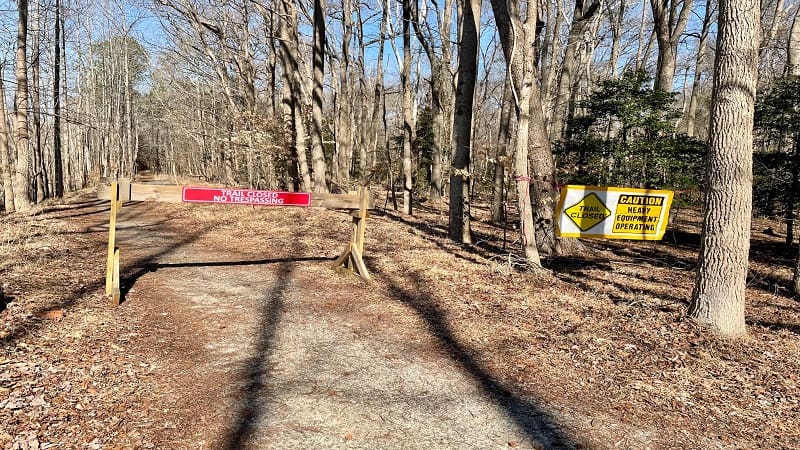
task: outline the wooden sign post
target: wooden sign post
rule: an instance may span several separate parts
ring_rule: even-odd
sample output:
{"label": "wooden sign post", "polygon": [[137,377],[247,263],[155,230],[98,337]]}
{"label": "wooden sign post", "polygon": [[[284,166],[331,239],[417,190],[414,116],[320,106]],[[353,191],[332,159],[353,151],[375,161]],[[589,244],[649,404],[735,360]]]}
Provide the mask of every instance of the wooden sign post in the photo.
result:
{"label": "wooden sign post", "polygon": [[111,296],[112,305],[117,306],[119,305],[121,295],[119,266],[120,250],[116,246],[116,224],[117,214],[123,203],[120,199],[120,184],[115,180],[111,185],[111,192],[112,194],[110,212],[108,249],[106,273],[106,294]]}
{"label": "wooden sign post", "polygon": [[353,225],[351,242],[340,257],[334,262],[333,266],[335,270],[342,270],[344,269],[357,274],[366,280],[370,280],[370,275],[363,260],[366,220],[369,216],[368,207],[369,192],[366,186],[361,188],[359,198],[359,209],[351,213],[353,217]]}
{"label": "wooden sign post", "polygon": [[363,259],[366,228],[366,220],[374,203],[374,198],[366,186],[362,187],[359,192],[344,194],[319,194],[315,193],[266,191],[231,188],[186,187],[171,185],[144,183],[132,183],[124,179],[101,179],[97,193],[99,199],[107,199],[111,201],[107,263],[106,268],[106,294],[110,296],[112,305],[118,306],[120,302],[120,250],[116,245],[116,229],[117,215],[125,201],[158,201],[174,203],[203,203],[274,206],[320,207],[330,209],[339,209],[351,211],[353,225],[351,239],[343,253],[333,264],[334,269],[356,274],[366,280],[370,280],[370,276]]}

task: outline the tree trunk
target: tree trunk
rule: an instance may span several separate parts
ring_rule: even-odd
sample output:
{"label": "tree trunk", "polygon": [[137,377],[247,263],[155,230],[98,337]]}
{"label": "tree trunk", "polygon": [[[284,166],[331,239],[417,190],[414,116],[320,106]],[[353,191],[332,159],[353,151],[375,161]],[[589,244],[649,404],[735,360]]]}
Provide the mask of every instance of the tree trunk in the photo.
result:
{"label": "tree trunk", "polygon": [[759,28],[759,3],[755,0],[720,0],[719,25],[712,103],[704,219],[696,282],[689,309],[689,316],[723,334],[730,335],[746,333],[744,310],[752,205],[752,157],[754,102],[757,84]]}
{"label": "tree trunk", "polygon": [[550,129],[550,139],[557,140],[564,138],[565,125],[568,114],[569,104],[574,95],[574,84],[576,80],[574,74],[578,61],[578,45],[583,41],[583,37],[590,20],[600,7],[600,0],[595,0],[589,5],[584,5],[584,0],[575,0],[574,13],[567,39],[567,43],[562,63],[561,75],[557,87],[556,99],[553,106],[554,110],[552,125]]}
{"label": "tree trunk", "polygon": [[[0,176],[2,176],[2,181],[4,192],[4,205],[7,212],[15,212],[14,187],[14,183],[12,173],[12,163],[13,159],[10,152],[11,152],[9,136],[9,130],[5,105],[5,92],[2,77],[0,77]],[[0,74],[3,68],[0,64]]]}
{"label": "tree trunk", "polygon": [[350,76],[350,49],[352,34],[352,8],[350,0],[343,0],[342,21],[342,42],[339,77],[338,107],[336,109],[336,116],[338,124],[336,136],[338,171],[334,175],[341,186],[346,186],[350,179],[350,170],[352,163],[353,141],[352,102],[353,90],[350,85],[351,81]]}
{"label": "tree trunk", "polygon": [[31,26],[32,39],[31,52],[31,96],[32,128],[33,137],[32,141],[33,159],[33,179],[35,196],[35,202],[40,202],[44,200],[47,194],[46,165],[43,155],[43,149],[41,137],[40,92],[40,35],[41,9],[38,1],[35,5],[35,17]]}
{"label": "tree trunk", "polygon": [[654,30],[658,47],[658,54],[655,84],[654,89],[670,92],[673,90],[673,83],[677,60],[677,49],[680,39],[689,17],[692,8],[693,0],[650,0],[652,8],[654,24]]}
{"label": "tree trunk", "polygon": [[443,10],[439,15],[438,29],[440,46],[438,54],[434,37],[429,33],[425,33],[428,28],[423,28],[419,13],[419,0],[413,0],[413,24],[416,35],[424,50],[430,64],[430,87],[432,120],[434,133],[431,152],[431,179],[429,195],[432,202],[439,202],[443,193],[442,175],[443,150],[449,146],[451,130],[447,123],[452,117],[451,103],[454,99],[451,66],[450,35],[453,0],[445,0]]}
{"label": "tree trunk", "polygon": [[[313,57],[313,80],[312,103],[311,147],[313,155],[323,155],[324,163],[323,128],[323,92],[326,34],[325,15],[326,0],[314,0],[314,34]],[[328,192],[324,177],[321,181],[317,176],[316,157],[314,157],[314,192]],[[325,167],[321,169],[325,177]]]}
{"label": "tree trunk", "polygon": [[708,36],[712,20],[714,9],[711,4],[707,1],[705,13],[698,46],[698,51],[695,63],[695,70],[688,110],[686,119],[687,123],[687,136],[696,137],[696,120],[699,92],[699,85],[703,71],[702,70],[702,65],[705,59]]}
{"label": "tree trunk", "polygon": [[609,19],[609,25],[612,37],[612,40],[609,63],[608,76],[611,79],[617,79],[617,66],[619,61],[621,40],[624,34],[623,23],[625,16],[626,4],[626,0],[619,0],[618,8],[615,14],[612,5],[613,2],[606,2]]}
{"label": "tree trunk", "polygon": [[64,179],[61,142],[61,88],[60,90],[61,72],[60,62],[61,54],[61,9],[60,0],[55,0],[55,20],[54,43],[55,47],[54,52],[53,77],[53,154],[54,162],[54,180],[55,196],[59,198],[64,195]]}
{"label": "tree trunk", "polygon": [[373,106],[370,123],[372,128],[370,135],[370,146],[369,150],[372,155],[371,159],[374,167],[377,161],[377,150],[379,143],[383,144],[387,141],[385,122],[385,95],[383,79],[383,65],[384,49],[387,31],[387,23],[389,15],[388,5],[385,1],[382,5],[382,11],[378,55],[374,89],[373,94]]}
{"label": "tree trunk", "polygon": [[27,58],[26,59],[27,39],[28,0],[18,0],[18,24],[15,75],[17,84],[15,94],[15,117],[14,124],[15,144],[17,155],[14,194],[15,192],[15,206],[17,211],[24,212],[32,206],[28,195],[29,177],[29,132],[27,119],[28,101]]}
{"label": "tree trunk", "polygon": [[787,74],[794,76],[800,76],[800,6],[796,10],[789,35],[787,50]]}
{"label": "tree trunk", "polygon": [[403,122],[404,135],[402,164],[403,168],[403,213],[412,215],[413,174],[412,163],[412,152],[415,128],[413,110],[413,94],[410,77],[412,60],[411,55],[411,40],[410,23],[412,19],[412,0],[403,0],[403,60],[401,76]]}
{"label": "tree trunk", "polygon": [[475,86],[477,77],[477,64],[481,0],[464,0],[462,6],[462,28],[458,61],[458,79],[456,91],[453,127],[455,148],[452,160],[449,195],[449,237],[455,241],[463,243],[472,243],[470,216],[470,166],[473,106]]}
{"label": "tree trunk", "polygon": [[538,93],[535,56],[533,51],[514,51],[518,48],[533,49],[536,42],[536,2],[529,3],[525,21],[522,22],[519,1],[490,0],[492,7],[513,89],[516,93],[517,138],[514,156],[514,174],[517,190],[517,203],[520,216],[520,227],[524,257],[532,268],[541,268],[541,262],[536,242],[530,195],[530,178],[528,166],[528,157],[531,122],[531,106],[533,95]]}
{"label": "tree trunk", "polygon": [[511,120],[514,105],[513,103],[514,99],[510,79],[506,77],[503,93],[499,124],[496,155],[495,160],[492,205],[492,219],[494,223],[499,223],[505,220],[505,210],[504,206],[505,196],[505,170],[508,160],[508,150],[511,145],[512,133],[511,128],[512,124]]}
{"label": "tree trunk", "polygon": [[[281,12],[278,26],[280,38],[279,53],[282,69],[282,79],[284,87],[283,99],[284,123],[290,130],[292,153],[293,158],[288,161],[290,178],[293,173],[297,179],[292,180],[296,186],[307,191],[312,188],[310,175],[306,158],[305,135],[305,128],[300,110],[302,106],[301,93],[301,77],[299,65],[299,55],[297,45],[298,40],[297,29],[297,11],[292,0],[282,0],[279,4]],[[314,163],[315,172],[314,176],[315,184],[318,176],[322,176],[322,184],[326,188],[321,192],[328,192],[325,183],[325,163],[323,155],[321,175],[316,172],[316,159]]]}
{"label": "tree trunk", "polygon": [[785,244],[790,247],[793,242],[794,220],[794,212],[797,192],[800,190],[800,155],[798,152],[800,149],[800,133],[794,134],[794,142],[793,151],[791,155],[791,183],[789,191],[787,193],[785,217],[786,223],[786,229]]}

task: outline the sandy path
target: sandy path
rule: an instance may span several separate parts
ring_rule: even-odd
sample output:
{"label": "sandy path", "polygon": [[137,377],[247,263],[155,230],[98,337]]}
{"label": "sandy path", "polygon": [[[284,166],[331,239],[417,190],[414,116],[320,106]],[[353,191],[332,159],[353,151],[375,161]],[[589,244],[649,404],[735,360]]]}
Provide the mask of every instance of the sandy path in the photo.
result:
{"label": "sandy path", "polygon": [[334,274],[330,268],[331,258],[342,245],[334,239],[320,241],[304,233],[316,229],[296,213],[330,221],[344,231],[330,211],[292,211],[290,219],[270,224],[269,231],[244,238],[236,227],[214,227],[196,239],[189,239],[167,220],[155,226],[147,204],[125,209],[120,219],[120,239],[156,256],[139,258],[139,268],[128,267],[126,300],[120,311],[153,323],[152,333],[144,334],[136,347],[157,359],[164,382],[162,389],[165,411],[175,412],[174,441],[184,448],[534,448],[541,441],[547,448],[554,444],[520,402],[505,401],[494,385],[469,370],[474,362],[456,359],[438,330],[378,284],[365,284],[351,277]]}

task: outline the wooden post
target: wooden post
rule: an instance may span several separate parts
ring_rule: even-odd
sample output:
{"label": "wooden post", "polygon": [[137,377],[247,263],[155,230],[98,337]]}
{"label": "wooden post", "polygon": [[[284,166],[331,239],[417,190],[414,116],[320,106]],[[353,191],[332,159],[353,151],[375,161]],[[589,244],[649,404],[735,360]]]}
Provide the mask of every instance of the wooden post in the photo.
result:
{"label": "wooden post", "polygon": [[109,226],[108,248],[106,278],[106,294],[111,296],[113,305],[118,307],[120,297],[119,250],[116,246],[116,224],[117,214],[122,205],[119,193],[119,185],[115,180],[111,185],[111,202]]}
{"label": "wooden post", "polygon": [[353,228],[351,241],[341,256],[334,262],[333,267],[338,270],[344,268],[351,272],[356,273],[366,280],[370,280],[371,278],[363,260],[363,256],[365,236],[366,220],[369,216],[368,210],[369,204],[369,192],[366,186],[361,188],[359,198],[359,210],[352,212],[353,222]]}

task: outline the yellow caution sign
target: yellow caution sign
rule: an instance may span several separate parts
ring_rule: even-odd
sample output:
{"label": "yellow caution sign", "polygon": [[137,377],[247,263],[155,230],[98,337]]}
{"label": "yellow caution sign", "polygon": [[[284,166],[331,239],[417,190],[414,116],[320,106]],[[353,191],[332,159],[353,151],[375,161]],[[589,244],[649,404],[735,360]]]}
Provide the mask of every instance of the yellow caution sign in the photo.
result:
{"label": "yellow caution sign", "polygon": [[558,209],[557,231],[559,236],[620,239],[660,240],[665,233],[673,194],[671,191],[613,187],[563,186]]}

